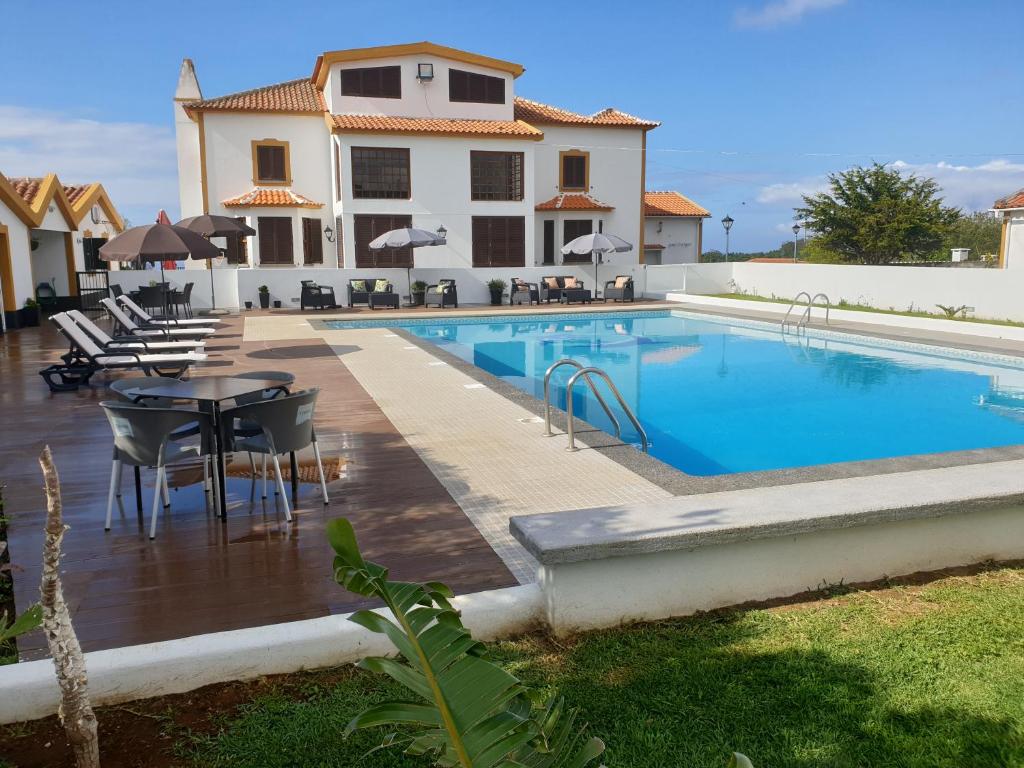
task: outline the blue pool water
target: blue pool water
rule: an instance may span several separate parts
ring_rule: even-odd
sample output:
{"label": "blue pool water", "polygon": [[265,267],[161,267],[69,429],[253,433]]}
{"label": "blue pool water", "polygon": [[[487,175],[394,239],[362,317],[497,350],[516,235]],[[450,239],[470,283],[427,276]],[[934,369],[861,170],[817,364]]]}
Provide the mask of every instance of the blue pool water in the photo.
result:
{"label": "blue pool water", "polygon": [[[990,357],[908,351],[906,345],[875,343],[861,337],[795,339],[766,324],[719,321],[665,311],[533,317],[442,319],[394,323],[542,400],[544,371],[556,360],[568,357],[607,371],[639,418],[651,440],[650,454],[691,475],[709,475],[1022,444],[1024,435],[1024,369]],[[574,386],[574,409],[586,420],[607,430],[611,424],[585,386]],[[564,366],[553,376],[553,397],[559,408],[565,408],[565,383],[573,370]],[[626,441],[639,441],[625,418],[620,418]]]}

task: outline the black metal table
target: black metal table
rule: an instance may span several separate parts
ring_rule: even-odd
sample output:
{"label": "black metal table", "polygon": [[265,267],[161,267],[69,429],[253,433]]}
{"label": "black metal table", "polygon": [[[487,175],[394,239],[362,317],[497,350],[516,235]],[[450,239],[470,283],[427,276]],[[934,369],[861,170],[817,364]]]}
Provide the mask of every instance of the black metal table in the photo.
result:
{"label": "black metal table", "polygon": [[[227,513],[226,492],[225,453],[221,435],[221,402],[245,395],[281,387],[281,380],[247,378],[232,376],[204,376],[183,380],[179,380],[138,390],[127,389],[124,393],[130,397],[161,397],[194,401],[211,412],[216,450],[216,473],[217,504],[221,517],[226,519]],[[296,476],[293,458],[292,474],[293,496]]]}

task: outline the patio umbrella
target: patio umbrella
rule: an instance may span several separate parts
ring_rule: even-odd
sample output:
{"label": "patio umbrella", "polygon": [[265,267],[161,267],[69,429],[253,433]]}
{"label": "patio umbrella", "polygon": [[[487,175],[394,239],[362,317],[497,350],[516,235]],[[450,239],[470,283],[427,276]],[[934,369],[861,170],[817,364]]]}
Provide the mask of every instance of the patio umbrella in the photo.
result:
{"label": "patio umbrella", "polygon": [[[179,221],[176,226],[186,228],[207,238],[236,236],[243,237],[256,234],[256,230],[238,221],[233,217],[205,214],[199,216],[189,217]],[[215,292],[212,265],[210,263],[211,314],[216,313]],[[193,255],[193,258],[215,258],[213,257],[197,257]],[[217,248],[217,256],[222,255]]]}
{"label": "patio umbrella", "polygon": [[[443,234],[415,228],[400,228],[383,233],[369,243],[370,250],[397,249],[407,247],[414,248],[418,247],[442,245],[446,244],[446,239]],[[406,267],[410,304],[412,300],[411,281],[411,271],[412,265]]]}
{"label": "patio umbrella", "polygon": [[[571,254],[582,255],[590,254],[595,266],[595,281],[594,298],[597,299],[598,275],[598,266],[601,260],[601,254],[616,252],[625,252],[633,250],[632,244],[614,235],[601,233],[592,233],[575,238],[560,249],[563,256]],[[596,253],[598,255],[596,261],[593,258]]]}
{"label": "patio umbrella", "polygon": [[[129,229],[113,238],[99,249],[99,255],[102,260],[119,262],[138,261],[154,263],[159,262],[161,267],[161,282],[164,282],[163,260],[168,259],[183,259],[193,255],[198,258],[211,258],[219,255],[219,249],[200,235],[186,228],[165,224],[155,223]],[[164,314],[166,314],[166,292],[164,292]]]}

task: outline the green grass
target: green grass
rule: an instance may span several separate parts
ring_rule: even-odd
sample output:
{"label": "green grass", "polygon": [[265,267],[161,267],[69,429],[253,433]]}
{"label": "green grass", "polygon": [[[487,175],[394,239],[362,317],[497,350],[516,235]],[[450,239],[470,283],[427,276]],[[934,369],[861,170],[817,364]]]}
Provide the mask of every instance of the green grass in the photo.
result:
{"label": "green grass", "polygon": [[[950,578],[925,586],[846,594],[798,606],[691,618],[592,633],[559,643],[540,635],[496,645],[494,654],[529,684],[560,689],[608,746],[605,763],[610,767],[677,768],[724,766],[732,749],[747,753],[758,768],[869,767],[874,768],[992,768],[1024,764],[1024,570],[1003,568],[964,578]],[[346,742],[341,734],[348,719],[370,703],[403,694],[391,683],[359,672],[307,676],[304,690],[275,689],[253,700],[226,719],[219,733],[201,737],[178,736],[178,753],[192,758],[195,765],[300,768],[418,766],[426,763],[386,751],[363,757],[380,736],[362,732]]]}
{"label": "green grass", "polygon": [[[840,301],[840,303],[832,305],[832,309],[837,309],[924,318],[950,320],[961,322],[1020,327],[1024,327],[1024,322],[1002,319],[990,319],[974,317],[949,317],[942,313],[919,311],[903,311],[892,309],[882,309],[866,305],[852,304]],[[755,295],[738,293],[726,293],[722,294],[709,294],[713,297],[718,298],[762,302],[769,302],[786,304],[792,300],[781,297],[764,297]],[[814,306],[823,308],[825,304],[815,304]]]}

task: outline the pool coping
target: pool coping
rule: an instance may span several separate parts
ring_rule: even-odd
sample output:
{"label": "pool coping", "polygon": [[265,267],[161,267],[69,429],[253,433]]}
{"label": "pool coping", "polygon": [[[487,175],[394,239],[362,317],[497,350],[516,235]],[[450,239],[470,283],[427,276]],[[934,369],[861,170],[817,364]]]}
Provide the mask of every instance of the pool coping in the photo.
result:
{"label": "pool coping", "polygon": [[[675,496],[681,496],[899,473],[920,470],[983,464],[1024,459],[1024,445],[913,455],[907,456],[708,476],[690,475],[641,451],[593,425],[577,418],[576,440],[587,448],[598,451],[635,474]],[[425,339],[420,338],[397,326],[402,322],[396,319],[385,326],[405,340],[441,360],[510,401],[539,417],[544,418],[544,405],[542,401]],[[552,427],[560,431],[552,439],[564,439],[567,422],[565,412],[553,406],[551,413]],[[903,344],[954,349],[960,353],[964,349],[923,338],[901,337]],[[883,335],[874,336],[862,330],[851,331],[829,327],[828,335],[875,338],[887,341],[893,340]],[[705,314],[689,308],[660,307],[655,310],[635,310],[642,312],[679,312],[691,315]],[[310,319],[314,328],[320,330],[339,330],[338,326],[326,326],[327,319]],[[1011,350],[994,354],[1014,358],[1024,364],[1024,356]],[[706,313],[720,321],[730,317],[724,313]],[[491,315],[478,314],[476,318],[493,318],[504,314],[498,311]],[[587,314],[574,311],[550,314]],[[758,321],[740,317],[741,321],[757,323]],[[527,316],[517,316],[516,320],[524,320]],[[412,317],[404,322],[416,322]]]}

